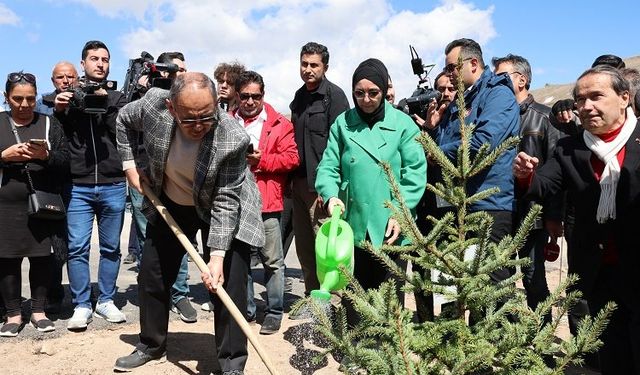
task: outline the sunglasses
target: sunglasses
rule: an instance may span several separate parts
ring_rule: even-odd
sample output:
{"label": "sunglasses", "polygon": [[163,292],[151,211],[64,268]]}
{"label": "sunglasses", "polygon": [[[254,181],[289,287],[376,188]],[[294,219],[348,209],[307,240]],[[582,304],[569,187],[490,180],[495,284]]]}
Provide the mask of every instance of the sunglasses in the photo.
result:
{"label": "sunglasses", "polygon": [[[450,63],[445,66],[443,70],[446,72],[451,73],[455,70],[457,66],[457,62],[455,63]],[[468,61],[472,59],[473,58],[469,57],[462,60],[462,62]]]}
{"label": "sunglasses", "polygon": [[239,94],[240,100],[245,101],[249,100],[249,98],[253,99],[254,101],[258,101],[262,99],[263,98],[263,94],[256,93],[256,94],[241,93]]}
{"label": "sunglasses", "polygon": [[16,83],[22,80],[24,80],[28,82],[28,83],[35,84],[36,82],[36,78],[33,74],[20,71],[21,72],[17,72],[9,73],[7,77],[7,80],[12,83]]}
{"label": "sunglasses", "polygon": [[371,99],[375,99],[377,96],[381,94],[381,90],[372,89],[367,91],[361,90],[354,90],[353,93],[354,97],[358,99],[362,99],[366,96],[368,96],[370,100]]}

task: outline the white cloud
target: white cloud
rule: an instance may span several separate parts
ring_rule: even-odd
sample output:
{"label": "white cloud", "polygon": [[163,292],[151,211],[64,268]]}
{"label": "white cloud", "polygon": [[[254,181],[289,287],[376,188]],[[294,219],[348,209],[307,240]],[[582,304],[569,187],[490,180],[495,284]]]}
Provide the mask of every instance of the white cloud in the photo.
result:
{"label": "white cloud", "polygon": [[21,20],[19,16],[13,12],[10,8],[5,5],[1,3],[0,4],[0,25],[11,25],[15,26],[20,24]]}
{"label": "white cloud", "polygon": [[188,70],[211,73],[219,62],[238,60],[265,77],[267,101],[286,114],[294,92],[302,84],[298,71],[299,49],[307,41],[316,41],[328,46],[331,56],[328,78],[343,88],[350,98],[351,74],[359,62],[369,57],[377,57],[386,64],[397,88],[397,99],[410,95],[418,80],[412,75],[408,45],[413,44],[425,63],[436,63],[439,70],[442,66],[444,46],[450,41],[463,36],[474,39],[482,45],[496,35],[492,20],[493,8],[478,9],[474,5],[457,0],[445,0],[433,9],[423,12],[399,11],[393,9],[392,2],[387,0],[319,0],[310,2],[301,0],[266,0],[259,2],[244,0],[223,0],[212,2],[193,0],[173,1],[124,1],[77,0],[95,6],[100,13],[114,16],[129,14],[144,20],[141,26],[120,37],[121,47],[129,57],[137,57],[143,49],[155,55],[163,51],[179,50],[186,54]]}

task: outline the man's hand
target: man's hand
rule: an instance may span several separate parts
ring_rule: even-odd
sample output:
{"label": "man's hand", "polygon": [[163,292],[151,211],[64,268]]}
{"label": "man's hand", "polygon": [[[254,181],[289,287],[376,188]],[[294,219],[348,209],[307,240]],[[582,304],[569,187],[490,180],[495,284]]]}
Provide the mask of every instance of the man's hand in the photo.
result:
{"label": "man's hand", "polygon": [[344,204],[339,198],[335,197],[331,197],[328,202],[327,206],[327,210],[330,216],[332,215],[334,209],[340,209],[341,213],[344,213],[345,209],[345,205]]}
{"label": "man's hand", "polygon": [[55,112],[61,112],[65,110],[69,106],[69,102],[73,96],[73,92],[64,91],[58,94],[57,94],[54,100],[54,108]]}
{"label": "man's hand", "polygon": [[431,130],[435,128],[440,122],[447,107],[447,104],[439,104],[434,98],[429,104],[426,114],[426,118],[423,119],[417,115],[412,115],[412,117],[418,126]]}
{"label": "man's hand", "polygon": [[386,244],[391,245],[397,240],[401,232],[401,229],[397,221],[393,218],[389,218],[386,231],[385,234],[385,238],[388,238],[385,242]]}
{"label": "man's hand", "polygon": [[513,165],[513,173],[516,178],[521,179],[525,179],[529,177],[533,173],[539,162],[538,158],[530,156],[523,152],[519,152],[514,160]]}
{"label": "man's hand", "polygon": [[550,237],[554,239],[556,239],[563,236],[563,225],[561,221],[555,220],[550,220],[550,219],[544,221],[545,228]]}
{"label": "man's hand", "polygon": [[144,195],[143,183],[150,184],[149,180],[142,169],[136,168],[130,168],[125,170],[125,174],[130,187],[134,188],[135,190]]}
{"label": "man's hand", "polygon": [[573,120],[574,115],[573,111],[575,108],[575,101],[572,99],[563,99],[565,100],[560,100],[556,102],[553,106],[551,111],[552,115],[556,118],[557,122],[563,124],[568,123]]}
{"label": "man's hand", "polygon": [[249,165],[254,166],[258,165],[260,161],[262,152],[260,149],[255,149],[253,153],[251,153],[247,154],[246,159],[247,157],[247,162]]}
{"label": "man's hand", "polygon": [[212,255],[208,265],[210,273],[201,272],[201,277],[203,282],[205,286],[211,293],[215,293],[218,287],[223,285],[224,281],[223,267],[224,257]]}

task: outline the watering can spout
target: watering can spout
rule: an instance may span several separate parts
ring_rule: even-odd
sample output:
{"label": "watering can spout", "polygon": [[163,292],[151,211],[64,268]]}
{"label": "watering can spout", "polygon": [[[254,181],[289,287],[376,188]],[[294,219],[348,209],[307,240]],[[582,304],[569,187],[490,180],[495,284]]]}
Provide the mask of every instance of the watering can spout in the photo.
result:
{"label": "watering can spout", "polygon": [[349,273],[353,274],[353,253],[354,247],[353,232],[349,225],[345,221],[340,219],[341,211],[337,209],[332,212],[331,219],[322,225],[316,237],[315,250],[316,250],[317,276],[321,285],[320,289],[311,292],[312,297],[327,301],[330,299],[330,292],[342,289],[348,284],[348,279],[341,273],[340,266],[344,267]]}

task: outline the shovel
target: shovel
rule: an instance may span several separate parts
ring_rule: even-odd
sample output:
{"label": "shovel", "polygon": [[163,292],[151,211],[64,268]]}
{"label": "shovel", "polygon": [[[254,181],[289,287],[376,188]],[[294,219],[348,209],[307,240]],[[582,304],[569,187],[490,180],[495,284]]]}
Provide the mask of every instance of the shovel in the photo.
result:
{"label": "shovel", "polygon": [[[168,211],[162,204],[158,198],[152,190],[147,184],[143,184],[144,195],[145,194],[176,236],[200,271],[204,273],[209,273],[210,271],[207,265],[201,257],[190,241],[180,228]],[[216,292],[217,295],[225,306],[229,311],[231,315],[238,324],[254,348],[269,371],[273,375],[279,374],[273,365],[265,350],[259,342],[255,334],[251,329],[243,314],[239,310],[224,289],[219,285]]]}

